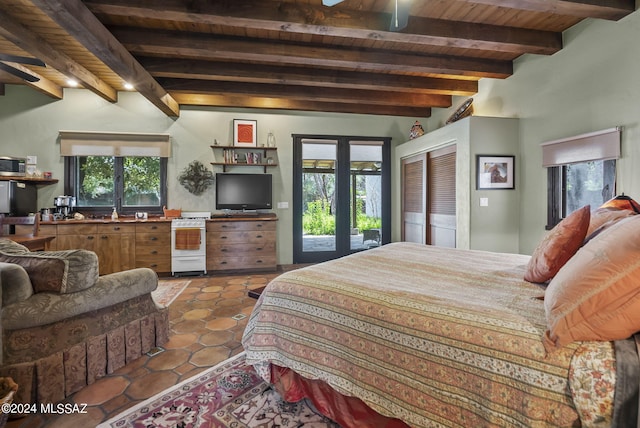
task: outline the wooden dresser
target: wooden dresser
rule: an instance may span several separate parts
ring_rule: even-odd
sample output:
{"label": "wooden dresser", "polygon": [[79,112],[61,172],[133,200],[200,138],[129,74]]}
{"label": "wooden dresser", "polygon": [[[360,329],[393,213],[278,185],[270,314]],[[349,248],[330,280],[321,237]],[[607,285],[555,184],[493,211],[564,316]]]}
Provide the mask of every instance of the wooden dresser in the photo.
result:
{"label": "wooden dresser", "polygon": [[277,218],[274,214],[266,216],[218,218],[208,221],[206,233],[207,239],[207,271],[214,271],[277,270],[276,239],[276,224]]}

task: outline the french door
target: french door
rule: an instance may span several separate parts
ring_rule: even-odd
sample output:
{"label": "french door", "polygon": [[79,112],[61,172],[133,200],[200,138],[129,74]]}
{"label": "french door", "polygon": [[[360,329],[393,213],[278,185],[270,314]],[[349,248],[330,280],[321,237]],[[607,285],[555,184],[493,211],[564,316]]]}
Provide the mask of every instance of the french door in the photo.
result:
{"label": "french door", "polygon": [[355,252],[366,250],[390,242],[391,224],[390,192],[391,186],[390,161],[391,153],[389,137],[360,137],[305,135],[294,134],[293,139],[294,148],[293,219],[293,263],[314,263],[337,258]]}

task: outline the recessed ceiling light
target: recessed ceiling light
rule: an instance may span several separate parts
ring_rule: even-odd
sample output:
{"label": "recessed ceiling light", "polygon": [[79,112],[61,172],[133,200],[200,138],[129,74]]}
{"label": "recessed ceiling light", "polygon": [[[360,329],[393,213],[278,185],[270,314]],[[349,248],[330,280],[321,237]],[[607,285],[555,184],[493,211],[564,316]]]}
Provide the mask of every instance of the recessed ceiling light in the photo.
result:
{"label": "recessed ceiling light", "polygon": [[127,90],[133,90],[134,88],[135,87],[131,84],[127,82],[124,83],[124,88]]}
{"label": "recessed ceiling light", "polygon": [[79,82],[74,79],[67,79],[67,84],[72,87],[77,87]]}

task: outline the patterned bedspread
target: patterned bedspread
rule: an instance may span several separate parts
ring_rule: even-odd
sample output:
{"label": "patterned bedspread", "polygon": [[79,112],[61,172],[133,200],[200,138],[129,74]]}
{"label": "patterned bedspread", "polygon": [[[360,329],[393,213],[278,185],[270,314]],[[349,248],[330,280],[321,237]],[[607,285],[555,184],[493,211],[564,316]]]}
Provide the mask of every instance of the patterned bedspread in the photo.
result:
{"label": "patterned bedspread", "polygon": [[[599,393],[600,402],[589,401],[579,413],[575,408],[571,387],[580,389],[590,370],[599,370],[598,361],[580,360],[587,366],[578,369],[573,386],[569,379],[573,354],[598,355],[610,372],[613,353],[611,343],[589,344],[588,352],[579,352],[583,344],[573,344],[547,355],[541,341],[546,325],[541,288],[522,279],[528,256],[441,248],[408,243],[395,243],[329,262],[285,273],[272,281],[262,294],[249,321],[243,340],[248,362],[268,381],[269,363],[290,368],[306,378],[323,380],[340,393],[360,398],[379,413],[401,419],[413,427],[450,426],[486,426],[523,427],[572,426],[605,420],[611,416],[611,386],[608,382]],[[593,384],[584,384],[593,399]]]}

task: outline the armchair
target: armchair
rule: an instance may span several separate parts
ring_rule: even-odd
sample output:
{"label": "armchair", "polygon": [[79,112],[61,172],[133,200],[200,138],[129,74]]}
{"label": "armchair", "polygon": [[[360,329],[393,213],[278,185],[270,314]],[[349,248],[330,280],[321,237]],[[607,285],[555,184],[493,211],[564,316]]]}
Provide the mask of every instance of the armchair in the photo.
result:
{"label": "armchair", "polygon": [[150,294],[157,286],[157,274],[150,269],[139,268],[98,277],[98,260],[95,253],[85,250],[30,252],[27,248],[8,239],[0,238],[0,297],[1,301],[0,328],[2,335],[0,362],[0,376],[10,376],[20,385],[13,402],[24,403],[55,403],[76,392],[84,386],[138,358],[154,347],[164,344],[168,339],[168,311],[156,305]]}

